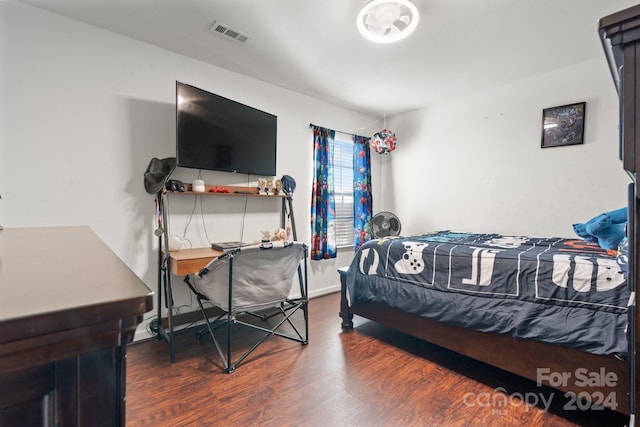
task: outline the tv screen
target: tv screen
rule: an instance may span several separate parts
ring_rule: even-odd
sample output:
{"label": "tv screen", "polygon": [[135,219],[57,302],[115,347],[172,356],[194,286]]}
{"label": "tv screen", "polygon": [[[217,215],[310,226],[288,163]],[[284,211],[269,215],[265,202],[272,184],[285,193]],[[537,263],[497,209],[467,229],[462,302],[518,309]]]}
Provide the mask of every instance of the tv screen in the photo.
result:
{"label": "tv screen", "polygon": [[182,167],[241,173],[264,176],[275,176],[276,168],[277,116],[265,112],[181,82],[176,82],[176,121],[177,125],[176,146],[177,165]]}

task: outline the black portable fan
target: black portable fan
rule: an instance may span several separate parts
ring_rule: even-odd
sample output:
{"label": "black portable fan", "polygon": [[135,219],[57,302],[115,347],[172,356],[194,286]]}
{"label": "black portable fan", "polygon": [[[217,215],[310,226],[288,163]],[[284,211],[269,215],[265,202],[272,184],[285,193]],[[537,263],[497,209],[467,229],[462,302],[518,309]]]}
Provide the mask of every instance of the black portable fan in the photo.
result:
{"label": "black portable fan", "polygon": [[371,231],[373,238],[379,238],[391,236],[399,236],[401,229],[401,225],[400,221],[396,215],[390,212],[383,211],[373,215],[371,222]]}

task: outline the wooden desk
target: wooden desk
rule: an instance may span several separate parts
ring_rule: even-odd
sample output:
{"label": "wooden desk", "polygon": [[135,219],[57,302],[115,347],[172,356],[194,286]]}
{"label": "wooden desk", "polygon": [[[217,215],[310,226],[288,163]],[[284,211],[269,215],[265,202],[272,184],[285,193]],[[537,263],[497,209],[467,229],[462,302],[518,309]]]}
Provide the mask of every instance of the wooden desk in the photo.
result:
{"label": "wooden desk", "polygon": [[[173,314],[173,295],[171,275],[184,276],[196,274],[212,260],[224,252],[205,247],[201,248],[185,249],[169,252],[168,267],[169,272],[167,272],[166,253],[162,251],[160,255],[158,275],[158,304],[155,325],[155,333],[158,340],[166,340],[169,345],[171,363],[175,362],[175,326],[190,323],[199,320],[199,312],[195,311],[179,314]],[[162,298],[166,308],[166,317],[162,317]],[[208,312],[215,313],[215,308],[208,308]],[[162,235],[159,239],[159,245],[162,246]]]}
{"label": "wooden desk", "polygon": [[224,252],[208,248],[194,248],[192,249],[184,249],[170,252],[169,262],[170,270],[174,275],[183,276],[197,273],[212,260]]}
{"label": "wooden desk", "polygon": [[126,343],[130,342],[143,314],[153,308],[153,294],[144,284],[88,227],[39,228],[7,229],[0,231],[0,397],[0,425],[101,426],[125,426]]}

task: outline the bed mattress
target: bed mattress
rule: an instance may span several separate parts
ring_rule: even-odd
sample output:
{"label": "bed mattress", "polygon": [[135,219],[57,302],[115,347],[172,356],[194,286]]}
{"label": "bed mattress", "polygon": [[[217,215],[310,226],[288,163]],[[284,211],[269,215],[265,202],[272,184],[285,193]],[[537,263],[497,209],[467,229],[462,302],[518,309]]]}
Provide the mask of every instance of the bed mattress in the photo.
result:
{"label": "bed mattress", "polygon": [[350,267],[346,283],[350,305],[363,301],[379,303],[414,314],[460,327],[481,331],[509,335],[516,338],[536,340],[601,355],[627,356],[626,328],[629,293],[624,276],[616,262],[615,254],[602,249],[595,244],[576,239],[525,237],[440,231],[418,236],[390,238],[369,241],[359,249]]}

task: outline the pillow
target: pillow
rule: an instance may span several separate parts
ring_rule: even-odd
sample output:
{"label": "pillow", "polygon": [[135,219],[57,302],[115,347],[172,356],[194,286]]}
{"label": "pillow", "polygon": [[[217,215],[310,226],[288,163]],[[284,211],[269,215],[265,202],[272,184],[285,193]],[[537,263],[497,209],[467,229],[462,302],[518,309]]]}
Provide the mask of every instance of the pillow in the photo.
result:
{"label": "pillow", "polygon": [[573,224],[574,232],[580,237],[587,241],[596,243],[604,249],[611,250],[616,250],[621,241],[625,236],[627,217],[627,207],[601,214],[591,219],[585,223],[581,223]]}

